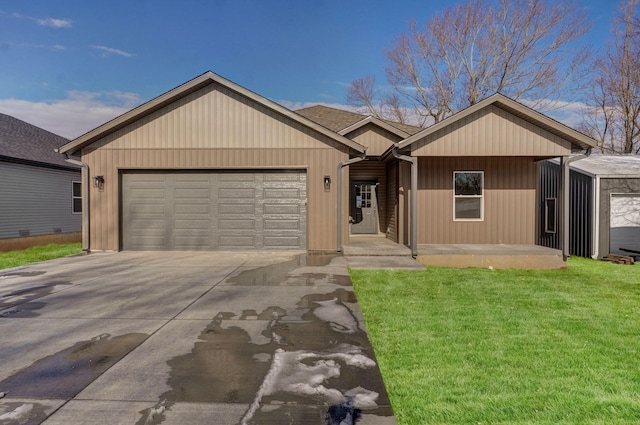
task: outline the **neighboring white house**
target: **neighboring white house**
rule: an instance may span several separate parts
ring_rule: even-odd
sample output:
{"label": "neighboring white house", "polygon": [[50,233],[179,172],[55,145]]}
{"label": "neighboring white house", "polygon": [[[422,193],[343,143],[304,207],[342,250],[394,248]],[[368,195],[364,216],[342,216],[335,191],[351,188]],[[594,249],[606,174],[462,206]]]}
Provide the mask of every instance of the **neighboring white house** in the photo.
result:
{"label": "neighboring white house", "polygon": [[80,168],[66,162],[63,156],[53,150],[69,141],[67,139],[7,115],[0,113],[0,251],[4,251],[51,243],[78,242],[81,238],[82,203],[81,198],[81,175]]}

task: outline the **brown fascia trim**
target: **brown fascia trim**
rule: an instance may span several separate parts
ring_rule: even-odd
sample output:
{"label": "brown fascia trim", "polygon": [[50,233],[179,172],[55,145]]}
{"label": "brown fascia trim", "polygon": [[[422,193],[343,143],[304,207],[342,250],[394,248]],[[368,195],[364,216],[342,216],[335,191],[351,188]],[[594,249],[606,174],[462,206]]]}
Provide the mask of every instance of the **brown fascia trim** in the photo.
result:
{"label": "brown fascia trim", "polygon": [[306,118],[266,98],[216,74],[211,71],[207,71],[203,74],[151,100],[102,125],[59,148],[56,152],[73,155],[86,146],[105,136],[122,128],[156,111],[181,98],[213,83],[217,83],[275,111],[326,136],[360,153],[365,152],[365,147]]}

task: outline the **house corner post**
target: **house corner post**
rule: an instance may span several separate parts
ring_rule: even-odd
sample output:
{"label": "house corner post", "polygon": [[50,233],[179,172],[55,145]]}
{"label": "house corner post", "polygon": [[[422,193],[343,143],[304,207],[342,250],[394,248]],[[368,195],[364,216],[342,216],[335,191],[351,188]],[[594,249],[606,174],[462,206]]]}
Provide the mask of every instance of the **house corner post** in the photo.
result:
{"label": "house corner post", "polygon": [[66,156],[65,161],[71,164],[81,167],[82,185],[82,250],[87,253],[90,249],[90,230],[89,203],[90,183],[89,168],[87,164],[79,160],[73,159]]}

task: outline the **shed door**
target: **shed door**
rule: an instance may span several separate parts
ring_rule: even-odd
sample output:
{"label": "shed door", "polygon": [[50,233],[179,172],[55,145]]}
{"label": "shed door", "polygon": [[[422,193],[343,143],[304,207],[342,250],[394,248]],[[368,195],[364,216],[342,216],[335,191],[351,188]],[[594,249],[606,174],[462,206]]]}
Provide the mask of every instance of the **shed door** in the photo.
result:
{"label": "shed door", "polygon": [[306,249],[306,175],[303,171],[219,172],[132,172],[122,173],[122,250],[205,250]]}
{"label": "shed door", "polygon": [[629,251],[624,251],[625,249],[633,251],[640,252],[640,194],[631,194],[617,195],[613,194],[611,198],[610,233],[610,253],[615,254],[629,255]]}

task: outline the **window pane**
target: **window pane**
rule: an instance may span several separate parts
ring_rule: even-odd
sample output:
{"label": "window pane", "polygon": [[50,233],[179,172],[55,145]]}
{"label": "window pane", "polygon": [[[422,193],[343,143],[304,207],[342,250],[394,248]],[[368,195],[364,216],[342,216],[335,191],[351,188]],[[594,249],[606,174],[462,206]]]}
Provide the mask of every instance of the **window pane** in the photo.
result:
{"label": "window pane", "polygon": [[455,219],[481,219],[481,198],[455,198]]}
{"label": "window pane", "polygon": [[455,173],[455,195],[482,195],[482,173],[466,173],[463,172],[459,173]]}
{"label": "window pane", "polygon": [[74,213],[78,213],[82,212],[82,200],[79,198],[74,198],[73,201],[73,211]]}
{"label": "window pane", "polygon": [[73,182],[73,197],[80,197],[82,196],[81,191],[81,183],[77,182]]}

